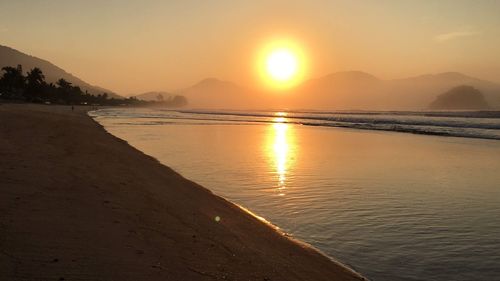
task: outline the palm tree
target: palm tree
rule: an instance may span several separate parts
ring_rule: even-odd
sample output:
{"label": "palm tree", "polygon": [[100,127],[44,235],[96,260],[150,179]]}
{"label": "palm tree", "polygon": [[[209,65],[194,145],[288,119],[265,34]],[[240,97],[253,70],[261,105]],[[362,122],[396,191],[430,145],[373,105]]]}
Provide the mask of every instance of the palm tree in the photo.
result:
{"label": "palm tree", "polygon": [[73,90],[72,84],[64,79],[60,78],[56,83],[58,86],[58,91],[59,99],[69,104],[71,102],[71,98],[72,88]]}
{"label": "palm tree", "polygon": [[40,68],[36,67],[27,73],[26,82],[27,80],[26,91],[26,97],[30,100],[35,100],[37,95],[41,98],[43,94],[43,89],[46,84],[45,81],[45,77],[42,72]]}
{"label": "palm tree", "polygon": [[8,66],[1,68],[4,73],[0,80],[0,84],[8,96],[9,97],[13,97],[21,95],[25,85],[25,78],[22,73],[22,68],[19,64],[18,67],[12,67]]}
{"label": "palm tree", "polygon": [[27,80],[28,85],[32,85],[37,86],[42,85],[45,81],[45,77],[43,74],[43,73],[40,68],[36,67],[27,73],[26,81]]}

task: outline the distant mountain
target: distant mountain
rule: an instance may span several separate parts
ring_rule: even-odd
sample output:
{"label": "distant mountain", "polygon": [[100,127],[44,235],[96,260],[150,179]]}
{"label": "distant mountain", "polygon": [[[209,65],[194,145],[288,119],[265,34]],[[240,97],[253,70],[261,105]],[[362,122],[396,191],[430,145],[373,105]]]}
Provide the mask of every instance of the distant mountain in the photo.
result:
{"label": "distant mountain", "polygon": [[491,108],[486,101],[482,93],[474,87],[466,85],[462,85],[453,88],[440,95],[430,104],[429,108],[435,110],[486,110]]}
{"label": "distant mountain", "polygon": [[462,85],[470,85],[479,90],[483,93],[486,101],[494,108],[500,108],[500,85],[495,83],[468,76],[457,72],[449,72],[434,74],[429,74],[402,79],[382,80],[368,73],[360,71],[348,71],[329,74],[318,78],[307,80],[295,88],[279,92],[261,92],[240,87],[234,83],[213,78],[205,79],[179,92],[189,98],[189,106],[202,108],[247,109],[255,108],[306,109],[321,109],[325,110],[334,109],[385,110],[422,110],[428,108],[429,104],[440,94],[454,87]]}
{"label": "distant mountain", "polygon": [[196,91],[194,92],[201,91],[236,91],[240,90],[240,87],[235,84],[235,83],[227,81],[220,80],[216,78],[206,78],[193,85],[187,89],[185,90],[188,91]]}
{"label": "distant mountain", "polygon": [[83,91],[87,91],[91,94],[96,95],[104,93],[108,93],[109,97],[121,98],[120,96],[107,89],[102,88],[98,86],[92,85],[67,72],[59,67],[45,60],[29,55],[8,47],[0,45],[0,68],[7,66],[13,66],[22,65],[24,73],[35,67],[40,68],[44,74],[47,82],[53,82],[53,83],[62,78],[70,82],[74,85],[80,87]]}
{"label": "distant mountain", "polygon": [[440,94],[454,87],[462,85],[469,85],[477,89],[483,93],[486,100],[494,107],[500,107],[500,84],[480,79],[456,72],[445,72],[443,73],[422,75],[403,79],[389,80],[387,91],[391,93],[395,101],[399,104],[415,103],[419,105],[428,104],[436,98]]}
{"label": "distant mountain", "polygon": [[308,80],[292,91],[289,107],[294,107],[324,109],[367,109],[412,110],[424,109],[440,94],[451,88],[464,84],[473,86],[482,92],[489,103],[496,108],[500,108],[500,84],[487,81],[472,77],[456,72],[449,72],[424,75],[402,79],[386,80],[381,80],[370,74],[359,71],[348,71],[330,74],[320,78]]}
{"label": "distant mountain", "polygon": [[[456,72],[448,72],[433,74],[428,74],[401,79],[385,80],[380,79],[368,73],[360,71],[344,71],[305,81],[300,85],[289,90],[276,92],[265,92],[248,89],[229,81],[225,81],[214,78],[207,78],[189,87],[175,92],[175,95],[182,95],[188,99],[190,107],[205,108],[229,108],[240,109],[263,108],[318,109],[351,109],[384,110],[414,110],[425,109],[437,96],[454,87],[462,85],[470,85],[482,93],[486,102],[494,109],[500,109],[500,84],[480,79]],[[87,83],[49,62],[20,52],[11,48],[0,45],[0,67],[22,65],[25,73],[34,67],[42,68],[48,82],[54,82],[61,78],[81,87],[83,91],[87,91],[93,94],[107,93],[113,97],[120,97],[108,90]],[[156,100],[159,94],[173,96],[168,93],[162,92],[150,92],[136,96],[145,100]]]}
{"label": "distant mountain", "polygon": [[372,75],[361,71],[347,71],[343,72],[338,72],[326,75],[322,77],[308,80],[303,83],[296,88],[291,90],[289,94],[293,98],[287,107],[301,107],[322,109],[333,108],[347,108],[352,109],[363,108],[365,104],[368,106],[377,101],[375,95],[371,94],[379,91],[383,81]]}
{"label": "distant mountain", "polygon": [[166,99],[174,95],[172,94],[167,92],[161,91],[155,92],[157,91],[153,91],[151,92],[147,92],[142,94],[136,95],[134,97],[141,100],[150,101],[158,101],[161,99],[165,100]]}
{"label": "distant mountain", "polygon": [[374,76],[368,73],[360,71],[346,71],[342,72],[338,72],[327,75],[319,78],[313,79],[307,81],[302,85],[309,86],[314,85],[315,88],[319,86],[323,87],[334,86],[351,86],[359,83],[364,84],[368,84],[377,83],[381,81]]}
{"label": "distant mountain", "polygon": [[458,82],[466,80],[472,80],[479,81],[479,79],[472,77],[466,75],[458,72],[442,72],[444,73],[432,74],[428,74],[412,77],[401,79],[397,79],[392,81],[417,81],[427,83],[441,83],[445,82],[449,83]]}
{"label": "distant mountain", "polygon": [[220,80],[215,78],[207,78],[189,87],[179,91],[178,93],[185,96],[189,101],[189,106],[196,108],[247,108],[249,100],[251,100],[250,91],[232,82]]}

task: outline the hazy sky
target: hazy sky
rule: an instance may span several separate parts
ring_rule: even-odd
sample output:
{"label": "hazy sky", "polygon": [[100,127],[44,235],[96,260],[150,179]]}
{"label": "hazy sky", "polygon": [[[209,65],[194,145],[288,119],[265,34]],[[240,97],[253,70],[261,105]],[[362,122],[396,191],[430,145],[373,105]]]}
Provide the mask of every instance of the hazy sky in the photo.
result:
{"label": "hazy sky", "polygon": [[302,45],[308,55],[310,63],[307,77],[316,77],[333,72],[347,70],[363,70],[384,79],[446,71],[458,71],[485,79],[500,81],[500,1],[279,1],[178,1],[88,0],[84,1],[56,0],[27,1],[23,0],[0,0],[0,43],[48,60],[92,84],[96,84],[124,94],[136,93],[153,90],[170,90],[185,87],[207,77],[215,77],[248,86],[257,84],[254,67],[255,54],[267,42],[276,38],[290,38]]}

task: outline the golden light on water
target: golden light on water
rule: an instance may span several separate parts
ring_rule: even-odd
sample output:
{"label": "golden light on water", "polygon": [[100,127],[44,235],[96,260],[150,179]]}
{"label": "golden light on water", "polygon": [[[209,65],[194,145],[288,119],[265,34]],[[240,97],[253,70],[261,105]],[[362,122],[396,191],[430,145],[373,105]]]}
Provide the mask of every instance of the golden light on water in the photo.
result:
{"label": "golden light on water", "polygon": [[285,187],[286,173],[287,156],[289,150],[289,146],[287,142],[286,136],[286,132],[288,128],[288,124],[277,123],[273,125],[275,129],[276,133],[274,147],[275,156],[276,160],[276,169],[278,176],[280,189]]}
{"label": "golden light on water", "polygon": [[[295,148],[293,127],[289,124],[286,123],[286,117],[277,117],[273,119],[273,123],[270,128],[268,142],[268,158],[270,159],[271,169],[276,174],[277,180],[277,186],[280,197],[281,196],[285,195],[285,190],[287,186],[288,176],[289,170],[295,158]],[[283,116],[287,113],[275,114],[278,116]]]}
{"label": "golden light on water", "polygon": [[[285,117],[276,117],[278,118],[274,118],[273,121],[273,122],[278,123],[283,123],[287,120],[286,119]],[[277,125],[276,123],[275,125]]]}

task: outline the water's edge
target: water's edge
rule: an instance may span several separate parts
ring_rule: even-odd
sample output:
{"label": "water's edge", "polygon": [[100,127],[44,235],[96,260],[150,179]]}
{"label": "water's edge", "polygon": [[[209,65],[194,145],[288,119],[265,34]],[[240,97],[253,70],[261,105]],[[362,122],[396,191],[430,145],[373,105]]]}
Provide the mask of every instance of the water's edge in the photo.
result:
{"label": "water's edge", "polygon": [[[215,195],[238,207],[242,211],[252,216],[256,219],[264,223],[281,235],[285,237],[295,243],[303,247],[311,249],[316,252],[325,257],[338,266],[342,268],[356,276],[362,280],[370,281],[368,279],[354,269],[354,266],[345,264],[335,258],[328,255],[319,249],[308,243],[294,237],[290,234],[285,232],[278,226],[269,221],[246,208],[229,200],[226,198],[203,186],[203,188],[207,189]],[[110,135],[126,143],[135,149],[140,150],[129,143],[129,142],[124,139],[118,137],[107,130],[105,126],[98,122],[93,114],[98,111],[103,109],[92,111],[88,111],[86,114],[104,130]],[[146,153],[142,151],[145,154],[155,159],[162,165],[168,167],[159,161],[160,160],[152,155]],[[173,170],[182,176],[179,172],[177,172],[174,168],[167,167]]]}

